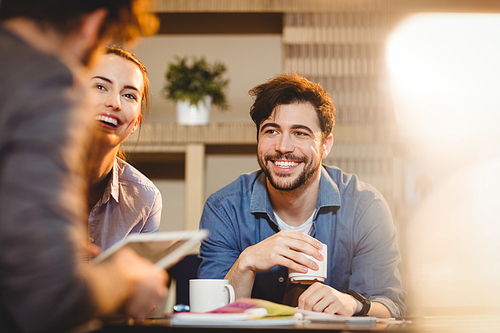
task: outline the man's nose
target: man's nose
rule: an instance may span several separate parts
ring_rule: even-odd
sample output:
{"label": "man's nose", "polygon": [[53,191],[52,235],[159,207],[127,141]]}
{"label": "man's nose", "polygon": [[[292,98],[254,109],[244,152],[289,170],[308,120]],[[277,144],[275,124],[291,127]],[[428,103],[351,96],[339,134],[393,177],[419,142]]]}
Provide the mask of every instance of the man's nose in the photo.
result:
{"label": "man's nose", "polygon": [[281,153],[282,154],[289,153],[294,151],[294,145],[290,137],[286,134],[282,134],[278,140],[276,147],[276,151]]}

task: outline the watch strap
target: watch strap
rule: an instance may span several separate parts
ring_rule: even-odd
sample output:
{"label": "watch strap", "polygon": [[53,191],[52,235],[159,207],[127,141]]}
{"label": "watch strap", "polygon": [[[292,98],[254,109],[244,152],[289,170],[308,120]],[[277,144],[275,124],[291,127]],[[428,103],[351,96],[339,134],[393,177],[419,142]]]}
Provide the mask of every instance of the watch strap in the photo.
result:
{"label": "watch strap", "polygon": [[360,294],[355,291],[351,289],[350,289],[346,292],[360,302],[362,304],[362,308],[360,312],[354,314],[354,316],[366,316],[368,313],[371,307],[371,301],[370,301]]}

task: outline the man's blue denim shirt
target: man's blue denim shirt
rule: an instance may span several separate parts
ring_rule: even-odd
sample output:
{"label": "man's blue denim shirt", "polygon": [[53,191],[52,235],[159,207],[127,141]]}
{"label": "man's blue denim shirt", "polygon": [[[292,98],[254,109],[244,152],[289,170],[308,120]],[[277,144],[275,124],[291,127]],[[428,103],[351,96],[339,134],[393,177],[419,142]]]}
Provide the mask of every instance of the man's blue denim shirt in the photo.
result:
{"label": "man's blue denim shirt", "polygon": [[[357,176],[344,173],[339,168],[322,166],[321,171],[320,188],[311,235],[328,246],[328,274],[324,283],[341,292],[353,289],[371,300],[384,304],[389,310],[392,316],[402,316],[405,312],[404,302],[407,294],[402,288],[398,266],[401,260],[396,241],[396,232],[388,205],[380,193],[373,187],[358,180]],[[208,229],[211,234],[200,246],[200,255],[202,261],[198,273],[198,278],[224,278],[242,251],[277,233],[279,230],[267,191],[265,174],[261,170],[248,174],[243,174],[238,179],[210,196],[206,202],[199,228]],[[282,302],[288,277],[288,267],[276,266],[267,271],[257,273],[252,292],[252,298],[264,299],[278,303]]]}

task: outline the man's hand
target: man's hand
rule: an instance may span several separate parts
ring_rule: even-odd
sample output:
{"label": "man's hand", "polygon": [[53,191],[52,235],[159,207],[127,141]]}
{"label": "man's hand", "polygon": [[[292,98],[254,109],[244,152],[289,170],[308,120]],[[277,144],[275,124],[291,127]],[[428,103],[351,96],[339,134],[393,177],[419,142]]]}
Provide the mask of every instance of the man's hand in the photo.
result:
{"label": "man's hand", "polygon": [[289,231],[281,231],[276,234],[262,241],[255,245],[249,247],[243,251],[238,259],[244,263],[244,267],[254,272],[265,271],[277,265],[288,267],[290,269],[306,273],[308,268],[315,270],[319,269],[318,265],[314,261],[307,258],[300,253],[304,253],[314,257],[319,260],[323,260],[323,255],[319,250],[323,246],[320,242],[312,237],[304,233]]}
{"label": "man's hand", "polygon": [[151,262],[137,255],[133,250],[127,249],[123,249],[117,253],[120,257],[116,258],[123,273],[126,277],[131,287],[129,295],[124,305],[123,310],[126,316],[134,318],[143,318],[153,311],[158,304],[167,295],[167,282],[168,276],[165,270],[156,266]]}
{"label": "man's hand", "polygon": [[100,313],[104,316],[112,315],[118,312],[128,317],[137,318],[145,318],[148,314],[152,312],[159,303],[167,294],[167,285],[168,275],[165,270],[156,266],[151,262],[139,256],[132,250],[128,248],[123,248],[115,253],[107,259],[99,263],[95,264],[90,272],[94,276],[92,280],[94,282],[95,294],[100,309]]}
{"label": "man's hand", "polygon": [[85,254],[86,255],[88,256],[90,260],[95,259],[101,252],[101,248],[98,246],[94,244],[90,243],[86,243],[84,246]]}
{"label": "man's hand", "polygon": [[316,282],[303,292],[298,301],[298,308],[318,312],[323,312],[347,316],[351,316],[361,310],[361,303],[357,301],[350,295],[342,293],[329,286]]}
{"label": "man's hand", "polygon": [[318,264],[301,254],[305,253],[319,260],[323,260],[323,255],[319,250],[322,246],[321,242],[306,234],[298,232],[288,231],[281,231],[276,234],[254,245],[247,248],[242,252],[225,277],[235,289],[237,298],[244,297],[250,297],[256,273],[260,271],[265,271],[277,265],[281,265],[300,272],[307,272],[307,269],[318,270]]}

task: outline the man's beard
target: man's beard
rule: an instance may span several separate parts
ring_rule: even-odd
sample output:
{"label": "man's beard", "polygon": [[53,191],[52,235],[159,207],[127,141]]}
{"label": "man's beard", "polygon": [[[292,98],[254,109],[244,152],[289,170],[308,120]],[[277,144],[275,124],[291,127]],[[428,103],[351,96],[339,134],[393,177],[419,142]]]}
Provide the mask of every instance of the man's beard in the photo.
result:
{"label": "man's beard", "polygon": [[[314,161],[310,161],[307,157],[303,156],[299,157],[291,154],[277,154],[275,155],[267,155],[262,159],[258,156],[258,162],[272,186],[276,189],[282,191],[293,191],[307,183],[319,169],[321,165],[320,159],[313,165]],[[273,175],[269,170],[266,163],[273,163],[272,160],[278,160],[280,159],[288,160],[303,163],[304,167],[301,173],[293,179],[293,175],[278,173]]]}

